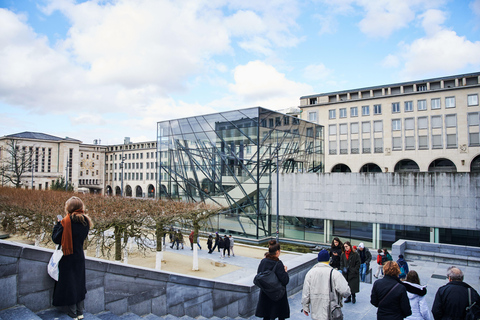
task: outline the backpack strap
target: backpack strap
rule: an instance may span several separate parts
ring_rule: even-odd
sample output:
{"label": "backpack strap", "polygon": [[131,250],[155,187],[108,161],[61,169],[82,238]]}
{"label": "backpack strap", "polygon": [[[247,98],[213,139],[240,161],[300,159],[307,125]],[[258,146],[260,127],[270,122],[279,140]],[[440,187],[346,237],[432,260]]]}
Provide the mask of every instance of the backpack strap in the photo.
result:
{"label": "backpack strap", "polygon": [[378,306],[380,306],[380,305],[391,292],[399,285],[400,285],[400,283],[396,283],[390,290],[382,299],[379,303]]}

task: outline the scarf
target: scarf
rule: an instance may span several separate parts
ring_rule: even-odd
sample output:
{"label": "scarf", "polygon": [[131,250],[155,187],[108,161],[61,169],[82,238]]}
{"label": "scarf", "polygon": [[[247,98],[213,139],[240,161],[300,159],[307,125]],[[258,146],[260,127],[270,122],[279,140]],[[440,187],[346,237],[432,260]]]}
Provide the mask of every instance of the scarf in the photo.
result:
{"label": "scarf", "polygon": [[352,250],[348,250],[350,251],[345,251],[345,254],[348,261],[349,258],[350,253],[351,255]]}
{"label": "scarf", "polygon": [[[73,239],[72,235],[71,216],[70,214],[67,214],[61,221],[62,227],[63,225],[63,230],[61,243],[63,254],[64,256],[73,254]],[[72,213],[73,216],[73,214],[78,213],[83,214],[83,210],[80,209]]]}

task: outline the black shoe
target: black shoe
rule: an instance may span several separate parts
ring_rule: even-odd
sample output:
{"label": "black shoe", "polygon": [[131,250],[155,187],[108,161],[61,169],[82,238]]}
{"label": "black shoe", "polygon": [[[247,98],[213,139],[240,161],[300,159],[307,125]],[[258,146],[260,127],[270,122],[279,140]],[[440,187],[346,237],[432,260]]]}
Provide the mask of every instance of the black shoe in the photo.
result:
{"label": "black shoe", "polygon": [[351,300],[351,296],[350,296],[343,302],[345,303],[349,303],[353,300]]}
{"label": "black shoe", "polygon": [[356,302],[356,297],[352,297],[352,304],[355,304]]}

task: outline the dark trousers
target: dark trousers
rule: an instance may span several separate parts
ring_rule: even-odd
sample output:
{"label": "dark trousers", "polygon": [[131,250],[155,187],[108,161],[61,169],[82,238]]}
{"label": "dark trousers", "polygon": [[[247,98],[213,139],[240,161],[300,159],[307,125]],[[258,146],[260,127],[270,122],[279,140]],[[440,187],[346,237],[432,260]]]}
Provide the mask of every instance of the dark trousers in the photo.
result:
{"label": "dark trousers", "polygon": [[80,315],[83,315],[84,305],[84,300],[81,301],[75,304],[67,306],[66,309],[66,311],[67,315],[73,318],[75,318]]}

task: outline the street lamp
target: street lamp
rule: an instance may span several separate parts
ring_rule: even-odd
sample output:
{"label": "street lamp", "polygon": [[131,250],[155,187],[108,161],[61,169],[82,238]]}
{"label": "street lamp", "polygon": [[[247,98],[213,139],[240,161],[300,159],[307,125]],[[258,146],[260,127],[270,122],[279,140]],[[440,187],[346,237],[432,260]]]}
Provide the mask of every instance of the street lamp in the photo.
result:
{"label": "street lamp", "polygon": [[66,172],[65,185],[65,191],[68,191],[68,173],[69,161],[67,158],[66,165],[66,170],[65,168]]}
{"label": "street lamp", "polygon": [[123,198],[123,187],[124,171],[124,162],[126,159],[126,155],[125,158],[122,154],[121,159],[120,167],[121,171],[121,195]]}

